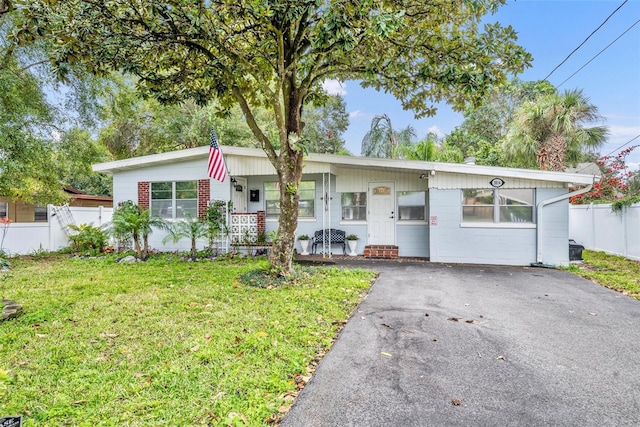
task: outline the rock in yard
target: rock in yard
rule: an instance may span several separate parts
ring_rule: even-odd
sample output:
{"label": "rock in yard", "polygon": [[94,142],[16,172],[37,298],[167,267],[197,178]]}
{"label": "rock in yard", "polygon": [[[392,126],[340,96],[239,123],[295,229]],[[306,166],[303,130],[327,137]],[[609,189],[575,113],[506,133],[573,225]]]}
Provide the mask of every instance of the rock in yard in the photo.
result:
{"label": "rock in yard", "polygon": [[137,258],[134,256],[130,255],[123,258],[118,261],[120,263],[133,263],[137,262]]}
{"label": "rock in yard", "polygon": [[2,320],[6,320],[8,319],[15,318],[21,315],[23,310],[21,305],[17,304],[15,301],[7,300],[3,300],[2,303],[3,306],[2,311]]}

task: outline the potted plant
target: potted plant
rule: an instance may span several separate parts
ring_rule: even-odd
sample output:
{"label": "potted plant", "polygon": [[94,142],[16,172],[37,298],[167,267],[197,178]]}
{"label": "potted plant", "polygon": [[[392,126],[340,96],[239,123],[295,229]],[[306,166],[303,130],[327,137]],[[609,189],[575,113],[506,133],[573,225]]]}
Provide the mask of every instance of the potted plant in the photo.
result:
{"label": "potted plant", "polygon": [[350,234],[346,236],[346,240],[347,240],[350,252],[348,255],[351,256],[357,256],[357,254],[355,251],[357,244],[358,236],[354,234]]}
{"label": "potted plant", "polygon": [[298,236],[298,240],[300,241],[301,248],[302,250],[301,255],[309,255],[308,250],[307,252],[309,241],[309,236],[305,234]]}

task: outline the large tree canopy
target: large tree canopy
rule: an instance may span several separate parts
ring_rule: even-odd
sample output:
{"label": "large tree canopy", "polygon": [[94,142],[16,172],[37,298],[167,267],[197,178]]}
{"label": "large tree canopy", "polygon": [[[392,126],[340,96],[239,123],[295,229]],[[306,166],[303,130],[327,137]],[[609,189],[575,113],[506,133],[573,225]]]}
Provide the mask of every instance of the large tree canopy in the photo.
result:
{"label": "large tree canopy", "polygon": [[[24,0],[24,41],[45,35],[56,42],[52,57],[63,72],[65,63],[82,62],[99,74],[119,69],[137,76],[139,88],[162,102],[176,102],[191,98],[200,104],[217,97],[224,108],[238,103],[250,128],[276,169],[281,183],[279,237],[271,251],[272,261],[281,273],[287,274],[291,267],[298,208],[298,186],[302,172],[304,135],[302,113],[305,103],[322,99],[321,83],[327,78],[361,80],[363,85],[392,93],[406,108],[414,110],[418,116],[435,113],[431,102],[445,100],[460,110],[469,102],[479,102],[490,87],[503,83],[509,73],[519,72],[530,63],[530,55],[515,43],[517,35],[512,28],[494,24],[479,27],[482,17],[502,4],[504,0],[435,1],[411,0],[298,0],[292,1],[136,0],[85,1],[79,0]],[[260,107],[270,108],[277,128],[278,149],[255,119],[254,110]]]}

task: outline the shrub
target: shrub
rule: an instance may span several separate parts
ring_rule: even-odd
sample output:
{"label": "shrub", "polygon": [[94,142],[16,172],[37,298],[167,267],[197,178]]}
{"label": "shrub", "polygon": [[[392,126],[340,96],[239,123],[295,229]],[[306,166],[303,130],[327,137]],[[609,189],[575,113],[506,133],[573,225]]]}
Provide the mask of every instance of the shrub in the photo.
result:
{"label": "shrub", "polygon": [[72,244],[73,249],[78,252],[83,252],[88,251],[94,253],[103,251],[107,243],[107,235],[98,227],[85,224],[81,224],[80,226],[73,225],[69,225],[70,228],[78,233],[69,237]]}

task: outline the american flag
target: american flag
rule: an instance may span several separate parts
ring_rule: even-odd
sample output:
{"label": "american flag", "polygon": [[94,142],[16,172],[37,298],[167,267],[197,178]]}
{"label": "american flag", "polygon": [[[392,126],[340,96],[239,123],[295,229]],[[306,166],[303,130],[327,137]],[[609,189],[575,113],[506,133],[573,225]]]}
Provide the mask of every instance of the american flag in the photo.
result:
{"label": "american flag", "polygon": [[208,164],[208,175],[213,178],[223,183],[227,175],[225,163],[222,152],[218,143],[218,138],[216,132],[212,127],[210,138],[210,146]]}

